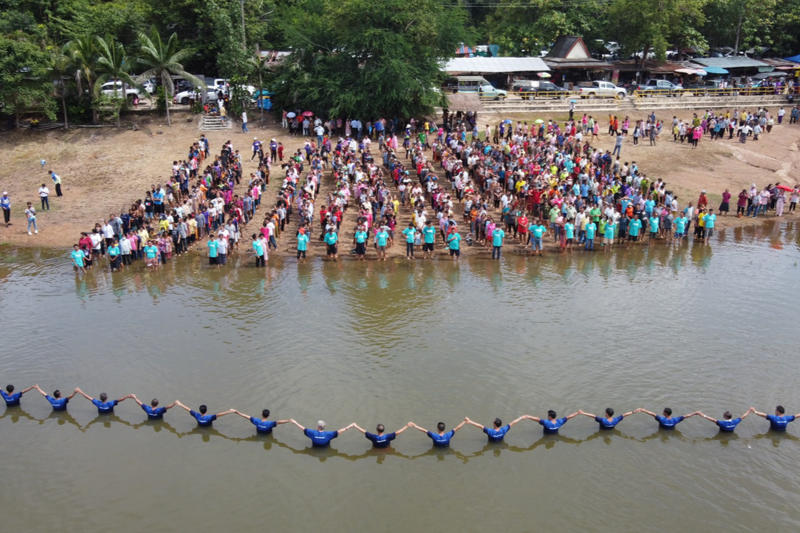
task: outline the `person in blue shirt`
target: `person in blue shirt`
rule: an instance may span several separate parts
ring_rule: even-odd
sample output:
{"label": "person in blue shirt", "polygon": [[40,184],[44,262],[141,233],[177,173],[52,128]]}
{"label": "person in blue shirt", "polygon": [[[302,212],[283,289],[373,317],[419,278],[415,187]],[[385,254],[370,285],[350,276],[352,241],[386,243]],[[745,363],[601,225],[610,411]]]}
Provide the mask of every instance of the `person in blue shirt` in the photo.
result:
{"label": "person in blue shirt", "polygon": [[67,408],[67,403],[77,394],[77,390],[73,391],[73,393],[66,397],[62,397],[60,390],[54,390],[52,397],[46,393],[37,385],[33,386],[48,400],[52,407],[54,411],[65,411]]}
{"label": "person in blue shirt", "polygon": [[648,219],[650,231],[649,232],[649,238],[648,245],[652,244],[656,239],[658,235],[659,223],[659,217],[653,216]]}
{"label": "person in blue shirt", "polygon": [[349,425],[337,431],[325,431],[326,425],[324,421],[318,420],[317,429],[315,430],[305,428],[293,419],[288,420],[291,422],[303,431],[304,435],[308,437],[312,442],[312,446],[317,447],[329,447],[330,441],[336,438],[342,433],[355,426],[355,423]]}
{"label": "person in blue shirt", "polygon": [[385,427],[382,423],[377,425],[375,434],[368,432],[356,424],[354,424],[354,427],[365,435],[365,437],[373,443],[374,448],[382,449],[389,448],[391,443],[397,436],[410,427],[408,424],[396,431],[388,434],[385,433]]}
{"label": "person in blue shirt", "polygon": [[427,434],[428,437],[432,440],[435,447],[448,447],[452,438],[458,430],[462,428],[466,423],[466,421],[462,421],[459,425],[449,432],[445,432],[446,427],[443,422],[438,422],[437,427],[438,433],[434,433],[418,426],[414,422],[409,422],[409,426],[422,432]]}
{"label": "person in blue shirt", "polygon": [[388,243],[391,240],[390,235],[386,226],[381,226],[378,232],[376,233],[375,238],[376,247],[378,259],[381,260],[386,261],[386,250]]}
{"label": "person in blue shirt", "polygon": [[270,413],[270,409],[263,409],[261,420],[245,414],[233,408],[232,412],[244,418],[249,420],[252,424],[256,426],[256,430],[259,435],[271,434],[273,429],[278,425],[286,424],[291,421],[288,419],[284,420],[272,421],[268,420]]}
{"label": "person in blue shirt", "polygon": [[146,413],[149,420],[161,420],[168,410],[172,408],[176,405],[176,402],[166,406],[160,407],[158,399],[152,399],[149,406],[140,401],[133,393],[131,397]]}
{"label": "person in blue shirt", "polygon": [[668,407],[665,407],[662,415],[658,415],[655,413],[642,408],[636,409],[633,413],[643,412],[653,417],[658,421],[660,429],[673,429],[681,422],[687,418],[700,414],[699,411],[682,416],[672,417],[672,409]]}
{"label": "person in blue shirt", "polygon": [[416,233],[416,230],[413,223],[409,223],[407,228],[401,232],[406,236],[406,259],[414,259],[414,245]]}
{"label": "person in blue shirt", "polygon": [[259,239],[257,234],[252,234],[252,246],[255,258],[255,267],[265,267],[266,265],[264,254],[264,249],[263,245]]}
{"label": "person in blue shirt", "polygon": [[213,421],[218,418],[234,412],[234,409],[215,414],[207,414],[207,405],[200,405],[197,413],[177,400],[176,399],[175,404],[189,412],[189,414],[196,419],[198,427],[212,427]]}
{"label": "person in blue shirt", "polygon": [[468,417],[464,419],[466,423],[482,429],[483,432],[487,435],[490,442],[502,442],[507,432],[517,423],[526,418],[524,415],[504,426],[503,427],[501,419],[497,418],[493,421],[493,427],[489,428],[481,425],[471,420]]}
{"label": "person in blue shirt", "polygon": [[800,417],[800,414],[794,415],[785,415],[785,410],[783,406],[780,405],[776,406],[774,415],[768,415],[764,413],[756,411],[755,408],[751,408],[752,412],[758,416],[765,418],[770,422],[770,430],[775,431],[786,431],[787,425],[798,417]]}
{"label": "person in blue shirt", "polygon": [[614,409],[609,407],[605,409],[605,417],[596,416],[596,415],[584,412],[583,410],[579,410],[578,414],[593,418],[598,423],[601,430],[609,430],[614,429],[616,425],[626,417],[635,413],[633,411],[624,413],[620,416],[614,417]]}
{"label": "person in blue shirt", "polygon": [[718,420],[699,412],[699,415],[707,420],[715,423],[719,428],[720,432],[733,432],[737,425],[752,412],[755,410],[751,407],[740,417],[733,420],[730,411],[723,412],[723,420]]}
{"label": "person in blue shirt", "polygon": [[12,384],[8,384],[5,391],[0,389],[0,394],[6,403],[7,407],[19,406],[22,395],[23,395],[34,388],[34,385],[22,391],[14,393],[15,388]]}
{"label": "person in blue shirt", "polygon": [[302,227],[298,229],[297,240],[297,256],[298,262],[302,257],[302,261],[304,264],[306,257],[308,244],[309,242],[309,237],[306,233],[306,229]]}
{"label": "person in blue shirt", "polygon": [[127,395],[117,400],[113,400],[109,401],[106,393],[101,393],[98,400],[89,396],[79,388],[76,388],[76,392],[84,397],[97,407],[99,414],[113,414],[114,407],[126,399],[132,397],[132,394]]}
{"label": "person in blue shirt", "polygon": [[449,252],[454,261],[457,261],[460,255],[460,242],[462,239],[460,235],[456,230],[455,227],[452,227],[447,237],[447,241],[449,248]]}
{"label": "person in blue shirt", "polygon": [[705,233],[704,244],[708,245],[709,238],[712,237],[714,230],[716,218],[716,214],[713,214],[713,209],[709,209],[707,214],[703,220],[705,227]]}
{"label": "person in blue shirt", "polygon": [[503,239],[505,236],[505,232],[499,228],[495,228],[492,234],[492,259],[500,259],[502,245],[503,243]]}
{"label": "person in blue shirt", "polygon": [[[423,238],[423,253],[426,254],[428,259],[432,259],[434,249],[434,245],[436,232],[436,228],[432,224],[432,220],[428,220],[422,230]],[[423,255],[423,260],[425,257]]]}
{"label": "person in blue shirt", "polygon": [[585,250],[594,250],[593,246],[596,230],[597,232],[597,225],[593,221],[588,223],[585,227],[585,235],[586,239],[585,246]]}
{"label": "person in blue shirt", "polygon": [[338,236],[333,227],[328,227],[328,228],[324,236],[324,241],[326,244],[326,251],[328,259],[332,259],[333,261],[337,261],[338,251]]}
{"label": "person in blue shirt", "polygon": [[560,427],[564,425],[569,420],[580,414],[576,412],[567,416],[568,417],[557,418],[557,413],[553,410],[548,410],[548,418],[545,420],[533,416],[525,415],[525,418],[538,422],[539,424],[543,426],[544,434],[557,434]]}
{"label": "person in blue shirt", "polygon": [[83,252],[80,248],[78,244],[73,244],[73,250],[70,255],[73,265],[74,270],[76,273],[80,271],[84,274],[86,273],[85,266],[85,256]]}
{"label": "person in blue shirt", "polygon": [[636,242],[639,238],[639,234],[642,227],[642,223],[640,219],[638,214],[635,214],[632,220],[630,221],[628,229],[628,237],[627,242],[626,249],[630,248],[631,244]]}

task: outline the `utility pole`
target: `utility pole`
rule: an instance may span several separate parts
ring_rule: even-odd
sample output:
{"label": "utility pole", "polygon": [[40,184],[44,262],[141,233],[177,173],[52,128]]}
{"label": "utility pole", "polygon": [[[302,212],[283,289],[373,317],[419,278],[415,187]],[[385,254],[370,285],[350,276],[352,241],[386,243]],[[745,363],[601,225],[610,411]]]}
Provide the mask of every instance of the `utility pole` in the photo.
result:
{"label": "utility pole", "polygon": [[740,37],[740,32],[742,23],[744,8],[744,4],[745,0],[742,0],[739,17],[736,34],[735,49],[734,53],[738,56],[738,49]]}

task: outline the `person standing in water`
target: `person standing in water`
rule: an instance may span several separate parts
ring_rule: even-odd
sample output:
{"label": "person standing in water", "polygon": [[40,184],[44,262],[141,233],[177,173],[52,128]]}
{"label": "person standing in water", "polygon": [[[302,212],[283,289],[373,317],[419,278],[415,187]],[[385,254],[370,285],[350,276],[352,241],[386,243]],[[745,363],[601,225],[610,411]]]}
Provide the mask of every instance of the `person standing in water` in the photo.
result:
{"label": "person standing in water", "polygon": [[587,413],[582,410],[578,410],[578,414],[592,418],[598,423],[601,430],[607,430],[614,429],[616,425],[626,417],[635,413],[633,411],[627,412],[614,418],[614,409],[610,408],[605,408],[605,416],[603,417],[597,416],[593,414]]}
{"label": "person standing in water", "polygon": [[719,428],[720,432],[733,432],[736,427],[743,419],[747,417],[749,413],[754,412],[754,408],[750,407],[741,417],[732,420],[732,414],[728,411],[723,412],[723,419],[719,420],[706,415],[702,412],[698,412],[699,416],[716,424]]}
{"label": "person standing in water", "polygon": [[288,420],[303,431],[304,435],[308,437],[312,442],[312,446],[317,447],[329,447],[330,441],[336,438],[342,433],[355,426],[355,423],[349,425],[337,431],[325,431],[326,425],[324,421],[318,420],[317,429],[315,430],[305,428],[293,419]]}
{"label": "person standing in water", "polygon": [[233,409],[215,414],[207,414],[207,405],[200,405],[198,409],[198,413],[183,404],[176,399],[175,404],[189,412],[189,414],[196,419],[198,427],[211,427],[214,421],[218,418],[224,416],[233,412]]}
{"label": "person standing in water", "polygon": [[637,409],[633,412],[636,413],[643,412],[653,417],[658,421],[660,429],[673,429],[681,422],[687,418],[700,414],[699,411],[682,416],[672,417],[672,409],[668,407],[665,407],[662,415],[658,415],[655,413],[642,408]]}
{"label": "person standing in water", "polygon": [[13,384],[8,384],[5,391],[0,389],[0,395],[6,403],[6,406],[9,407],[19,406],[22,395],[36,387],[32,386],[22,391],[14,393],[15,388]]}
{"label": "person standing in water", "polygon": [[257,433],[261,435],[271,434],[273,429],[278,425],[289,423],[289,419],[274,421],[268,420],[270,413],[270,409],[263,409],[261,420],[245,414],[233,408],[232,412],[250,421],[256,428]]}
{"label": "person standing in water", "polygon": [[445,432],[446,427],[443,422],[438,422],[437,427],[438,433],[434,433],[418,426],[414,422],[409,422],[409,427],[416,429],[426,434],[433,441],[433,445],[437,447],[448,447],[452,438],[458,430],[462,428],[466,423],[466,421],[462,421],[459,425],[449,432]]}
{"label": "person standing in water", "polygon": [[163,415],[170,409],[174,407],[177,403],[176,401],[167,406],[159,407],[159,403],[158,399],[152,399],[149,406],[140,401],[133,393],[131,397],[146,413],[149,420],[158,420],[163,419]]}
{"label": "person standing in water", "polygon": [[65,411],[67,408],[67,404],[77,393],[77,389],[70,395],[66,397],[62,397],[60,390],[54,390],[52,397],[46,393],[37,385],[33,387],[44,396],[48,401],[51,405],[54,411]]}
{"label": "person standing in water", "polygon": [[482,429],[483,432],[488,436],[488,440],[492,442],[502,442],[507,432],[517,423],[526,418],[526,416],[524,415],[504,426],[503,427],[501,419],[497,418],[493,421],[493,427],[490,428],[479,424],[471,420],[468,417],[464,419],[466,423]]}
{"label": "person standing in water", "polygon": [[363,433],[368,440],[370,440],[375,448],[384,449],[390,447],[390,443],[400,434],[411,426],[408,424],[399,429],[394,432],[387,434],[385,432],[385,427],[382,423],[377,425],[375,434],[368,432],[356,424],[352,426]]}

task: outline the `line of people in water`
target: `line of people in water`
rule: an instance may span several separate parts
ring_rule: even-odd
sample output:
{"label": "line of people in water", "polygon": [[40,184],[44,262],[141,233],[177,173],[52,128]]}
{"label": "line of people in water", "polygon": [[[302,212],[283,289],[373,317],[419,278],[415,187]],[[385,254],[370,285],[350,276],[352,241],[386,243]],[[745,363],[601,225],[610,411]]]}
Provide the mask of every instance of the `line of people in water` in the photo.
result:
{"label": "line of people in water", "polygon": [[467,418],[454,428],[447,432],[445,422],[439,422],[433,432],[410,422],[393,432],[386,433],[384,424],[378,424],[374,433],[367,431],[354,422],[336,431],[329,431],[324,421],[318,421],[315,429],[304,427],[294,419],[270,420],[270,411],[264,408],[260,418],[251,416],[234,409],[216,413],[209,413],[206,405],[199,405],[197,412],[177,400],[167,406],[160,406],[158,399],[152,399],[149,405],[141,401],[132,393],[117,399],[109,399],[107,393],[101,393],[98,398],[93,398],[78,388],[66,397],[58,390],[49,395],[36,384],[16,393],[14,385],[8,385],[0,394],[8,407],[19,406],[23,395],[34,389],[47,399],[54,411],[65,411],[70,400],[77,395],[81,395],[92,403],[101,415],[113,413],[116,406],[127,399],[132,399],[143,409],[149,420],[162,420],[167,411],[177,406],[187,411],[197,422],[198,427],[211,427],[215,420],[229,414],[235,414],[250,421],[255,427],[258,434],[269,434],[279,425],[290,423],[299,428],[315,447],[326,447],[341,434],[354,428],[361,432],[377,448],[386,448],[399,435],[408,429],[415,429],[426,434],[435,447],[447,447],[456,433],[466,425],[472,425],[482,430],[490,442],[501,442],[513,426],[522,421],[530,420],[542,425],[544,434],[558,434],[560,428],[571,419],[580,415],[592,418],[598,425],[600,430],[612,430],[625,418],[636,413],[643,413],[652,417],[657,421],[660,429],[671,430],[686,419],[697,415],[715,424],[721,432],[733,432],[739,423],[752,413],[768,420],[772,431],[786,431],[788,425],[800,415],[786,415],[784,407],[780,405],[776,406],[774,414],[759,412],[753,406],[737,419],[727,410],[719,420],[698,411],[681,416],[674,416],[671,408],[665,407],[660,415],[641,407],[616,416],[613,408],[607,408],[602,416],[579,410],[560,419],[554,410],[549,410],[545,419],[525,414],[505,425],[498,417],[489,426],[484,426]]}

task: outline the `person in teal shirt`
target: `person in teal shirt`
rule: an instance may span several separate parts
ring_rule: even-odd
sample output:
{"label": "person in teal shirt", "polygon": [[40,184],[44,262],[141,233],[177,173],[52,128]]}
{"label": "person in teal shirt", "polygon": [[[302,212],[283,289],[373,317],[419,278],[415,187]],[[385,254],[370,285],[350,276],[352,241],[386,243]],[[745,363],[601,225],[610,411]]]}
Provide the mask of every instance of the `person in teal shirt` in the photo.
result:
{"label": "person in teal shirt", "polygon": [[542,255],[543,243],[543,236],[547,230],[545,226],[540,224],[532,223],[528,228],[530,234],[531,244],[531,248],[534,255],[535,255],[537,250],[538,250],[540,256]]}
{"label": "person in teal shirt", "polygon": [[566,236],[566,245],[565,252],[571,252],[572,245],[574,241],[574,237],[575,227],[571,220],[569,220],[564,224],[564,229]]}
{"label": "person in teal shirt", "polygon": [[649,225],[650,229],[649,234],[649,244],[656,240],[658,233],[659,222],[659,218],[655,216],[651,216],[649,219]]}
{"label": "person in teal shirt", "polygon": [[495,228],[492,234],[492,242],[493,246],[492,253],[492,259],[500,259],[501,252],[501,248],[503,243],[503,239],[505,236],[505,232],[499,228]]}
{"label": "person in teal shirt", "polygon": [[302,256],[302,262],[305,262],[307,255],[307,249],[309,241],[309,238],[306,232],[305,228],[301,227],[298,231],[297,238],[297,259],[300,260]]}
{"label": "person in teal shirt", "polygon": [[458,232],[453,227],[448,235],[447,240],[449,247],[450,255],[454,261],[457,261],[460,254],[460,242],[462,238]]}
{"label": "person in teal shirt", "polygon": [[252,249],[253,247],[256,263],[256,267],[265,267],[265,261],[263,244],[260,241],[257,234],[252,234]]}
{"label": "person in teal shirt", "polygon": [[107,252],[110,260],[110,266],[111,272],[117,271],[121,270],[121,265],[120,250],[118,242],[115,238],[109,247]]}
{"label": "person in teal shirt", "polygon": [[429,259],[432,259],[432,254],[433,254],[436,231],[436,228],[432,224],[432,220],[428,220],[422,230],[423,238],[423,253],[427,255]]}
{"label": "person in teal shirt", "polygon": [[386,259],[386,251],[387,245],[389,238],[389,234],[385,226],[382,226],[379,230],[376,235],[376,245],[377,249],[378,259],[385,261]]}
{"label": "person in teal shirt", "polygon": [[355,249],[358,260],[364,260],[366,252],[366,242],[368,238],[367,232],[364,226],[359,225],[355,233],[354,238]]}
{"label": "person in teal shirt", "polygon": [[402,232],[406,237],[406,259],[414,259],[414,243],[416,234],[416,230],[413,223],[409,223],[407,228]]}
{"label": "person in teal shirt", "polygon": [[585,250],[594,250],[593,246],[596,230],[597,232],[597,225],[593,222],[588,223],[585,228],[586,239]]}
{"label": "person in teal shirt", "polygon": [[73,249],[71,253],[71,258],[75,272],[79,270],[83,273],[86,274],[84,258],[85,260],[85,257],[83,252],[80,248],[78,244],[74,244]]}
{"label": "person in teal shirt", "polygon": [[327,257],[332,260],[336,261],[338,256],[338,236],[333,227],[329,227],[324,237],[324,241],[326,244]]}
{"label": "person in teal shirt", "polygon": [[678,242],[679,242],[684,238],[686,226],[688,221],[684,213],[679,217],[675,220],[675,226],[676,230],[675,237]]}
{"label": "person in teal shirt", "polygon": [[638,214],[636,214],[629,224],[628,231],[628,242],[626,248],[630,248],[631,243],[637,241],[639,236],[640,231],[642,224]]}
{"label": "person in teal shirt", "polygon": [[609,251],[612,249],[615,236],[615,232],[616,226],[613,222],[613,220],[607,220],[604,230],[604,241],[605,251]]}
{"label": "person in teal shirt", "polygon": [[208,247],[209,264],[219,266],[218,259],[218,241],[216,240],[216,236],[212,233],[209,238]]}
{"label": "person in teal shirt", "polygon": [[709,209],[707,214],[703,220],[705,227],[705,235],[704,244],[708,245],[709,238],[713,235],[715,225],[716,217],[713,213],[713,209]]}

